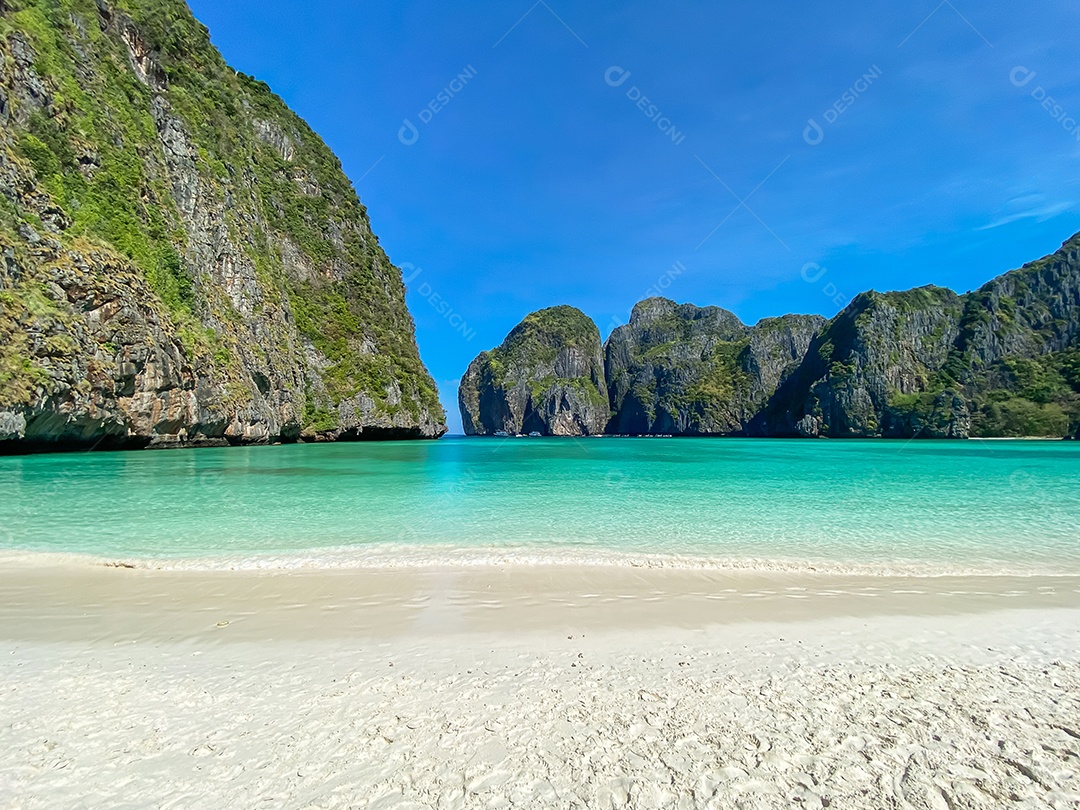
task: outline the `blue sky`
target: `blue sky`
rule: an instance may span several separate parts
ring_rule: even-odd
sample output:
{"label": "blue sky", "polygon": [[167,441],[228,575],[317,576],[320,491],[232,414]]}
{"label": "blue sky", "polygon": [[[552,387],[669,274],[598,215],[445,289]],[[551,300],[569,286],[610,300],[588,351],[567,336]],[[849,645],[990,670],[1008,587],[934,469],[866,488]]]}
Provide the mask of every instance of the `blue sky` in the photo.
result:
{"label": "blue sky", "polygon": [[302,5],[274,0],[189,0],[230,64],[269,83],[337,152],[367,207],[385,250],[405,271],[422,356],[439,384],[452,426],[457,429],[456,382],[474,355],[497,344],[527,312],[567,302],[593,316],[605,337],[639,299],[658,290],[678,301],[725,306],[747,322],[791,311],[834,315],[855,293],[936,283],[965,291],[1006,270],[1050,252],[1080,227],[1080,63],[1074,58],[1080,8],[1069,0],[1024,5],[953,0],[888,4],[720,3],[695,0],[607,3],[558,0],[469,3],[310,0]]}

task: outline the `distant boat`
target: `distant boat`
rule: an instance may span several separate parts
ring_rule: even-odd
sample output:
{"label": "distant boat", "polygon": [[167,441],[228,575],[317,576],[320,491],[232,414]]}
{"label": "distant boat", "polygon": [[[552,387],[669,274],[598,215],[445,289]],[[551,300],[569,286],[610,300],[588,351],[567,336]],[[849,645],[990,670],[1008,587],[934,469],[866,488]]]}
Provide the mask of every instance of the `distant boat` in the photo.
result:
{"label": "distant boat", "polygon": [[503,430],[499,430],[494,433],[494,436],[497,437],[504,438],[510,436],[507,432]]}
{"label": "distant boat", "polygon": [[533,431],[528,434],[530,438],[531,437],[541,437],[541,433],[537,431]]}

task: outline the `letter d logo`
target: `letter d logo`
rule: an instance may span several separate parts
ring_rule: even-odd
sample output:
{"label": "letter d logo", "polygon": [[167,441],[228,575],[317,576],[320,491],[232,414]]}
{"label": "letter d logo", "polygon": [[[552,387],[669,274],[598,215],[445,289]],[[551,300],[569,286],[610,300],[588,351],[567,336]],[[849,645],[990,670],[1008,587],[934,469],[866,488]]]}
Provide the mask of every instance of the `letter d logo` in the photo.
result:
{"label": "letter d logo", "polygon": [[1030,83],[1036,75],[1034,71],[1022,66],[1015,66],[1010,73],[1010,80],[1013,85],[1017,87],[1023,87]]}
{"label": "letter d logo", "polygon": [[410,146],[416,143],[419,138],[419,132],[409,119],[404,119],[403,126],[399,129],[398,138],[403,145]]}
{"label": "letter d logo", "polygon": [[617,87],[622,85],[631,76],[630,71],[624,69],[618,66],[610,66],[605,72],[604,77],[607,84],[612,87]]}
{"label": "letter d logo", "polygon": [[804,141],[809,145],[814,146],[818,145],[824,140],[824,132],[821,126],[817,123],[815,119],[811,118],[808,123],[808,126],[804,129],[803,136]]}

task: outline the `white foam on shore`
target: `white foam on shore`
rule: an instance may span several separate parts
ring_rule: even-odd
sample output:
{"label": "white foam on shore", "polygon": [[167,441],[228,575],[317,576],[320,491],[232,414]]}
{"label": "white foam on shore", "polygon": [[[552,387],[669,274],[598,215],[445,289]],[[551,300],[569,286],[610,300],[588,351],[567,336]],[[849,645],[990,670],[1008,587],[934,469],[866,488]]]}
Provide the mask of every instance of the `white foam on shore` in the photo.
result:
{"label": "white foam on shore", "polygon": [[381,569],[401,570],[458,568],[469,569],[541,566],[601,568],[630,568],[698,571],[778,573],[898,577],[1021,576],[1080,576],[1080,570],[1018,565],[1012,562],[990,560],[981,565],[952,564],[918,561],[869,562],[728,557],[687,554],[656,553],[564,547],[548,548],[529,547],[467,548],[433,545],[404,545],[380,544],[362,548],[348,547],[313,549],[303,552],[208,556],[191,558],[118,557],[73,553],[0,550],[0,565],[43,567],[112,567],[150,570],[207,572],[224,571],[252,572]]}

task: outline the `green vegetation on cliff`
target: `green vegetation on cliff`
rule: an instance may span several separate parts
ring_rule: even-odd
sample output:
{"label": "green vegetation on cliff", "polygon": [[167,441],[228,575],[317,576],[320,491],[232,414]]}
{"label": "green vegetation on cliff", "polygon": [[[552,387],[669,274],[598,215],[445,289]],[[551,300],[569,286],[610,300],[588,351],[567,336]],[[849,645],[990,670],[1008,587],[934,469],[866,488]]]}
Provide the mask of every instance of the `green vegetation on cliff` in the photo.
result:
{"label": "green vegetation on cliff", "polygon": [[798,363],[813,335],[825,320],[817,317],[791,316],[767,319],[752,327],[744,325],[734,314],[720,308],[678,304],[665,298],[649,298],[634,307],[630,322],[612,332],[606,347],[607,382],[613,413],[609,431],[628,434],[673,433],[696,435],[728,435],[742,433],[789,369]]}
{"label": "green vegetation on cliff", "polygon": [[816,350],[772,401],[757,427],[768,435],[940,437],[1075,436],[1080,428],[1080,388],[1077,384],[1077,345],[1080,341],[1080,237],[1076,235],[1048,257],[999,276],[973,292],[961,295],[932,286],[903,292],[861,294],[829,323],[816,341]]}
{"label": "green vegetation on cliff", "polygon": [[1061,436],[1075,433],[1080,423],[1080,350],[1072,349],[1035,358],[1011,357],[1000,360],[983,379],[993,379],[999,387],[990,388],[988,382],[971,394],[977,406],[973,413],[972,435],[980,437],[1025,436]]}
{"label": "green vegetation on cliff", "polygon": [[513,433],[534,431],[550,435],[577,435],[602,433],[608,420],[609,406],[604,387],[604,366],[599,331],[593,322],[579,310],[569,306],[559,306],[532,313],[514,328],[500,346],[480,354],[469,367],[459,386],[459,400],[466,432],[472,434],[491,434],[501,431]]}
{"label": "green vegetation on cliff", "polygon": [[530,313],[509,334],[504,344],[491,352],[489,359],[496,374],[505,373],[507,358],[513,358],[519,362],[530,365],[554,364],[560,351],[570,348],[592,353],[600,344],[599,333],[592,320],[572,306],[562,305]]}
{"label": "green vegetation on cliff", "polygon": [[[264,83],[229,68],[182,0],[4,0],[0,26],[0,109],[5,119],[0,145],[0,229],[11,246],[46,238],[54,255],[85,243],[117,253],[137,268],[160,308],[163,331],[177,340],[193,368],[243,422],[248,412],[265,410],[266,379],[279,400],[263,418],[321,432],[360,430],[367,424],[438,434],[443,417],[435,386],[419,358],[401,279],[371,232],[365,209],[333,153]],[[14,338],[0,362],[0,409],[18,404],[37,407],[63,387],[30,346],[13,351]],[[20,284],[7,284],[0,331],[20,332],[31,302]],[[38,285],[50,281],[39,255],[23,251],[26,271]],[[87,349],[72,341],[72,360]]]}
{"label": "green vegetation on cliff", "polygon": [[[606,344],[604,376],[612,412],[606,432],[636,434],[940,438],[1031,436],[1080,438],[1080,233],[1050,256],[999,276],[976,291],[962,295],[933,285],[905,291],[860,293],[830,321],[817,316],[786,315],[747,326],[727,311],[650,297],[633,307],[630,323],[614,329]],[[467,432],[484,432],[481,422],[496,424],[510,411],[500,386],[508,374],[506,347],[519,341],[538,358],[553,358],[564,343],[580,343],[584,316],[572,320],[575,329],[547,328],[548,341],[533,345],[534,329],[565,307],[530,315],[500,348],[476,358],[463,386],[462,406]],[[536,375],[529,380],[534,396],[548,386],[550,379]]]}

